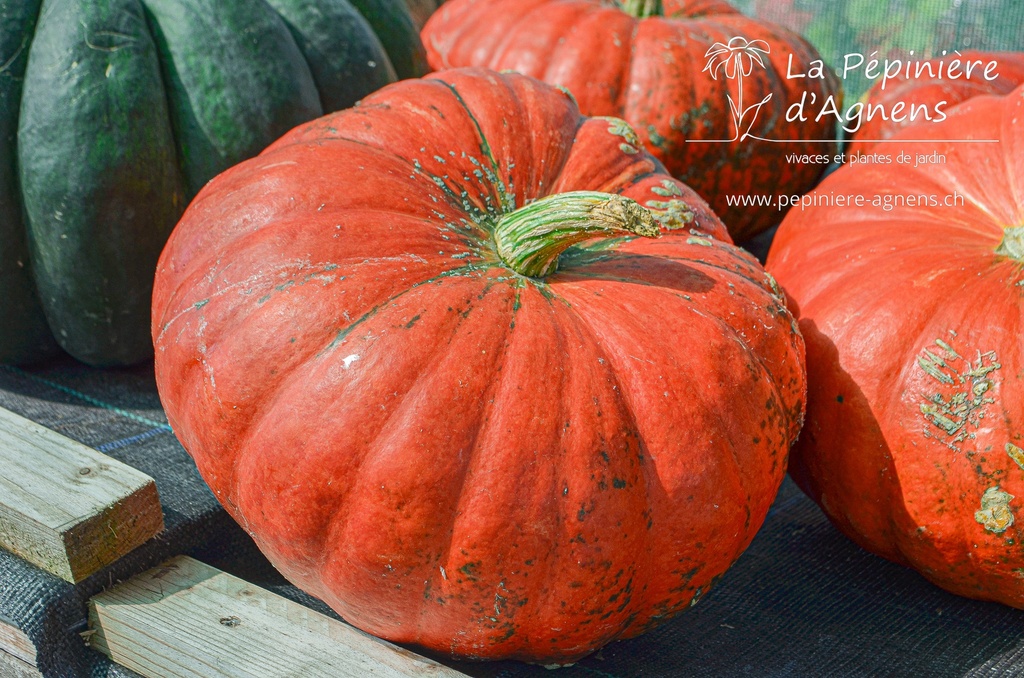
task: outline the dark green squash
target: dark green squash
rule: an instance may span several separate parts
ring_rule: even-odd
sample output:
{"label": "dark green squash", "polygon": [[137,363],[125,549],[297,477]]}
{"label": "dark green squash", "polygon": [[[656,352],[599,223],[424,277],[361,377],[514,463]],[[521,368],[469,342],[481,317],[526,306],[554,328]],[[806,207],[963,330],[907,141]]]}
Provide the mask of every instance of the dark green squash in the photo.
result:
{"label": "dark green squash", "polygon": [[28,54],[28,44],[34,28],[40,0],[0,0],[0,63],[3,67],[0,71],[0,291],[0,318],[4,319],[0,332],[0,359],[4,362],[25,362],[54,353],[56,349],[36,294],[31,274],[26,236],[22,218],[17,179],[16,150],[17,113],[21,95],[21,85]]}
{"label": "dark green squash", "polygon": [[423,50],[403,0],[18,0],[0,0],[0,290],[0,363],[24,363],[55,353],[56,344],[83,362],[99,366],[132,364],[150,357],[149,312],[153,272],[163,244],[190,199],[217,173],[257,153],[287,130],[322,113],[346,107],[398,77],[415,77],[427,71]]}

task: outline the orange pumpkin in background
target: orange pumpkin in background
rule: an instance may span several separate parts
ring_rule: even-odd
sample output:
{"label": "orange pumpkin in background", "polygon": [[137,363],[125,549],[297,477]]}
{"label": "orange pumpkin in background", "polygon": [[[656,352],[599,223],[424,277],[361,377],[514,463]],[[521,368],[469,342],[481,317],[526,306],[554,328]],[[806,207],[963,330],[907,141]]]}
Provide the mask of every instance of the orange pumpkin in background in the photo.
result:
{"label": "orange pumpkin in background", "polygon": [[[836,115],[818,115],[830,97],[838,113],[842,111],[840,83],[809,43],[787,29],[745,16],[722,0],[626,0],[617,4],[594,0],[450,0],[435,13],[421,33],[431,66],[437,69],[470,65],[517,71],[569,89],[585,115],[622,117],[634,127],[643,142],[674,176],[694,188],[724,221],[734,239],[741,242],[778,223],[782,213],[774,206],[729,204],[731,195],[804,193],[815,185],[828,163],[788,162],[787,154],[831,156],[836,153]],[[804,120],[787,122],[787,111],[803,101]]]}

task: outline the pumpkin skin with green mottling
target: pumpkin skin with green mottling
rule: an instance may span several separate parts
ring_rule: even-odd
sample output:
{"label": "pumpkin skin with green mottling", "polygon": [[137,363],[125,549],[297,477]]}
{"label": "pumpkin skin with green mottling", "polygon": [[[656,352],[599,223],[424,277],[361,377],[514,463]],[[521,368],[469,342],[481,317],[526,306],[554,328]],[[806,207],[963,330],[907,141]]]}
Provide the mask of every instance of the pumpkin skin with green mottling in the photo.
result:
{"label": "pumpkin skin with green mottling", "polygon": [[[821,58],[805,40],[781,27],[744,16],[723,0],[663,0],[664,15],[637,19],[610,2],[599,0],[450,0],[431,17],[421,35],[433,68],[476,66],[520,72],[570,89],[585,114],[626,118],[635,128],[646,146],[673,174],[703,196],[727,226],[734,240],[741,242],[780,222],[783,212],[776,207],[730,205],[726,196],[800,194],[812,188],[828,164],[788,162],[787,154],[832,155],[836,153],[836,116],[817,116],[831,94],[841,112],[840,82],[828,68],[818,77],[795,77],[812,73],[812,62]],[[738,82],[718,70],[714,79],[705,69],[708,51],[716,43],[728,44],[733,37],[764,41],[771,52],[762,58],[764,69],[754,62],[743,82],[743,108],[771,96],[750,127],[750,118],[743,118],[744,132],[784,144],[737,137],[728,97],[738,100]],[[806,97],[803,121],[787,122],[787,111]]]}
{"label": "pumpkin skin with green mottling", "polygon": [[[746,547],[764,519],[783,476],[787,451],[801,424],[804,385],[801,339],[777,289],[752,257],[730,244],[727,232],[703,201],[647,154],[626,144],[634,137],[623,121],[584,117],[564,92],[524,76],[459,70],[387,87],[352,109],[297,128],[259,156],[219,176],[201,192],[176,228],[162,256],[156,280],[153,322],[158,387],[172,427],[218,498],[283,574],[369,633],[460,657],[568,663],[617,638],[633,636],[695,603]],[[545,195],[579,190],[621,193],[654,210],[663,232],[658,240],[622,238],[581,244],[562,254],[558,271],[545,279],[524,278],[498,260],[490,230],[498,216]]]}
{"label": "pumpkin skin with green mottling", "polygon": [[[790,473],[842,532],[867,550],[912,568],[952,593],[1024,608],[1024,394],[1019,386],[1024,364],[1021,339],[1024,298],[1024,136],[1024,87],[1004,97],[978,96],[953,108],[944,122],[915,124],[892,136],[884,151],[890,155],[942,153],[945,164],[845,166],[828,177],[814,193],[824,195],[864,195],[869,201],[864,207],[819,205],[790,213],[778,229],[766,265],[797,304],[808,352],[808,420],[791,456]],[[887,209],[870,204],[873,195],[883,200],[960,195],[961,205],[904,204]]]}

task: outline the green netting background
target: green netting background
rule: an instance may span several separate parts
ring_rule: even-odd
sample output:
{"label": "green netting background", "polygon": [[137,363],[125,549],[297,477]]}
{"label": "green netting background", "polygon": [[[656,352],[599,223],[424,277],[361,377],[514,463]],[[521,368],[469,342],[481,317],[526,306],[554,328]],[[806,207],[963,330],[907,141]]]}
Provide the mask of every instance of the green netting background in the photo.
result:
{"label": "green netting background", "polygon": [[[938,58],[944,50],[951,54],[956,50],[1024,50],[1024,3],[1019,0],[731,0],[745,13],[781,24],[803,35],[816,47],[830,67],[842,67],[845,54],[863,54],[867,60],[873,54],[877,59]],[[848,101],[857,100],[871,84],[860,72],[844,82]]]}

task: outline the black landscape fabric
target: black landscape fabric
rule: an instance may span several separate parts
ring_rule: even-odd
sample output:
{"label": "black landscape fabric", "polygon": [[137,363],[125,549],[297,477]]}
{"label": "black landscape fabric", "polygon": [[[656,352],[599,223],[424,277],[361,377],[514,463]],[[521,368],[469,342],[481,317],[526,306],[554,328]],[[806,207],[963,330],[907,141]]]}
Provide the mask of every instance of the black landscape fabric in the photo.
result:
{"label": "black landscape fabric", "polygon": [[[1024,675],[1024,612],[999,605],[958,598],[939,590],[915,573],[864,552],[832,528],[818,508],[787,479],[762,529],[750,548],[698,605],[640,638],[612,644],[574,666],[555,671],[514,662],[458,663],[438,658],[472,676],[491,678],[541,677],[582,678],[782,676],[965,677]],[[0,550],[0,619],[22,630],[37,645],[39,670],[47,677],[90,678],[135,676],[84,645],[79,633],[85,630],[86,600],[113,583],[143,571],[182,552],[332,616],[330,610],[284,581],[222,510],[166,424],[153,381],[151,364],[124,370],[97,371],[66,359],[30,370],[0,367],[0,405],[138,468],[157,479],[167,530],[159,537],[74,587]]]}

